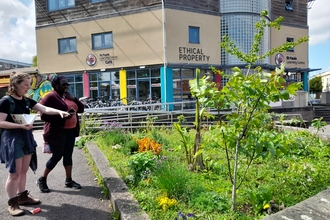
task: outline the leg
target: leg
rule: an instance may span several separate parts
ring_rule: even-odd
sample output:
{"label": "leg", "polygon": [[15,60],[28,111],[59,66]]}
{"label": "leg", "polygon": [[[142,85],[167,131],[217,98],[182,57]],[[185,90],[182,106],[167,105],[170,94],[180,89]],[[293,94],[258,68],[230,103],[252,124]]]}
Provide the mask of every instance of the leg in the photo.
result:
{"label": "leg", "polygon": [[26,155],[22,158],[21,169],[19,174],[18,183],[18,189],[17,193],[19,193],[25,191],[26,183],[26,175],[29,168],[29,166],[31,159],[31,153],[30,155]]}
{"label": "leg", "polygon": [[8,210],[10,214],[10,215],[15,216],[23,215],[24,214],[24,210],[20,209],[18,202],[18,198],[17,193],[18,187],[19,175],[21,171],[22,165],[22,158],[19,158],[15,160],[16,166],[16,172],[14,173],[9,173],[9,175],[6,182],[5,187],[9,199],[8,202]]}
{"label": "leg", "polygon": [[[44,170],[43,175],[37,180],[37,184],[41,192],[47,193],[50,192],[50,191],[47,184],[47,178],[49,174],[52,170],[62,158],[64,149],[64,145],[62,144],[51,144],[52,143],[49,144],[52,151],[52,155],[50,159],[47,161],[46,166]],[[62,135],[60,140],[59,143],[63,143],[62,139]],[[63,136],[66,136],[64,133]]]}
{"label": "leg", "polygon": [[72,180],[72,163],[73,165],[72,158],[75,140],[75,129],[68,129],[67,132],[68,135],[65,144],[64,154],[63,157],[63,164],[65,169],[66,177],[65,187],[80,189],[81,187],[81,185]]}
{"label": "leg", "polygon": [[18,191],[19,179],[19,175],[21,171],[22,167],[22,164],[23,158],[20,158],[15,160],[16,164],[16,172],[14,173],[9,173],[9,175],[6,181],[5,188],[9,199],[10,199],[16,196]]}
{"label": "leg", "polygon": [[22,159],[22,164],[20,173],[18,179],[18,188],[17,193],[18,201],[18,205],[26,205],[39,204],[41,200],[33,198],[29,196],[29,192],[26,189],[26,179],[27,173],[31,159],[31,154],[28,155],[24,155]]}

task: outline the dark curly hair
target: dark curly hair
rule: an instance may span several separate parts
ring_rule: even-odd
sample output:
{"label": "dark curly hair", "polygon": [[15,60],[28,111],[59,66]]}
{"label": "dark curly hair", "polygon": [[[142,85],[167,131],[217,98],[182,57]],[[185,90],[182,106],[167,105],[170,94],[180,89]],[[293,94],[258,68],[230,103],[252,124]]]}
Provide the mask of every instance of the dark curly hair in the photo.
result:
{"label": "dark curly hair", "polygon": [[66,77],[62,75],[59,76],[57,75],[51,80],[51,84],[54,89],[58,87],[57,86],[61,85],[60,84],[60,82],[62,79],[66,79]]}

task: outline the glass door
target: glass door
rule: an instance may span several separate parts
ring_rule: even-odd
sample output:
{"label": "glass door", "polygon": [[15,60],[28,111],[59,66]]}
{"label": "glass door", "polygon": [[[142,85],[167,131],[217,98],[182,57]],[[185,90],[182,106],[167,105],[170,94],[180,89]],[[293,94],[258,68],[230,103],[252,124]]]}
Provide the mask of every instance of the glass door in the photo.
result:
{"label": "glass door", "polygon": [[140,79],[136,81],[138,82],[137,85],[137,100],[142,101],[146,101],[151,97],[150,94],[150,83],[149,79],[143,80]]}

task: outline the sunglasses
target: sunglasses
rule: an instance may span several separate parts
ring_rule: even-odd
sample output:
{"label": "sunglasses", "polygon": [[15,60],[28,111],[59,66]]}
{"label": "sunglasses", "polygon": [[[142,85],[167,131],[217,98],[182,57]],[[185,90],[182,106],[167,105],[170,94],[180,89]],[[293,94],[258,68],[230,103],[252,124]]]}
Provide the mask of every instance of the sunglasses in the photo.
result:
{"label": "sunglasses", "polygon": [[66,86],[70,86],[71,85],[67,83],[64,83],[60,85],[64,87]]}

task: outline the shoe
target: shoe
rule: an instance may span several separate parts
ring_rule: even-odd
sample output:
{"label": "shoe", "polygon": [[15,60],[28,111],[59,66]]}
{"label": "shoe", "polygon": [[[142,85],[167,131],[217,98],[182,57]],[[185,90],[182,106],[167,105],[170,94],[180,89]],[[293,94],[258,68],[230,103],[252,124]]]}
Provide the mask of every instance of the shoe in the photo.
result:
{"label": "shoe", "polygon": [[40,177],[36,182],[36,183],[39,188],[41,192],[45,193],[49,193],[50,191],[47,185],[47,181],[46,178],[42,177]]}
{"label": "shoe", "polygon": [[14,197],[8,200],[8,210],[10,214],[10,215],[15,216],[19,216],[24,214],[24,210],[20,209],[19,205],[18,204],[18,197],[16,197],[18,196]]}
{"label": "shoe", "polygon": [[24,192],[20,193],[17,194],[18,200],[18,205],[30,205],[39,204],[42,202],[39,199],[33,198],[29,196],[29,193],[26,189]]}
{"label": "shoe", "polygon": [[66,180],[65,184],[65,187],[68,188],[81,189],[81,185],[72,180],[73,181],[67,182]]}

